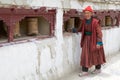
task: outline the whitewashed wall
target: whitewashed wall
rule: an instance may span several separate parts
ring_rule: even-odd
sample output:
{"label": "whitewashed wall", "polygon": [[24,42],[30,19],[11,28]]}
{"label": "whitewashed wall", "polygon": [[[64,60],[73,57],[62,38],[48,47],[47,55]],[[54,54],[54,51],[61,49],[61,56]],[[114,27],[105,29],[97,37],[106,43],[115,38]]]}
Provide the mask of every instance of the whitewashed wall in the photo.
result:
{"label": "whitewashed wall", "polygon": [[120,34],[120,28],[116,27],[117,28],[107,29],[109,30],[105,30],[101,31],[103,32],[103,35],[104,47],[106,55],[108,55],[115,52],[120,50],[120,36],[119,38]]}
{"label": "whitewashed wall", "polygon": [[[56,80],[61,77],[79,68],[80,56],[81,49],[79,43],[80,45],[80,41],[81,35],[79,34],[69,34],[71,35],[67,36],[64,37],[62,42],[61,43],[55,38],[43,40],[36,41],[25,43],[8,46],[2,47],[0,49],[0,80]],[[104,38],[104,44],[106,55],[108,55],[119,50],[120,46],[120,40],[119,36],[120,28],[114,28],[116,29],[103,30]]]}
{"label": "whitewashed wall", "polygon": [[28,7],[38,8],[42,6],[52,7],[61,8],[69,8],[80,9],[81,10],[85,7],[89,5],[90,5],[95,9],[106,9],[104,10],[109,9],[119,9],[120,5],[114,4],[100,3],[94,3],[85,1],[83,2],[76,0],[0,0],[0,8],[1,6],[4,7],[9,7],[11,5],[19,5],[23,6]]}
{"label": "whitewashed wall", "polygon": [[[43,6],[52,7],[58,7],[57,10],[56,18],[55,33],[55,37],[54,37],[50,39],[39,40],[37,41],[34,40],[31,42],[24,43],[11,45],[2,47],[0,47],[0,80],[56,80],[61,77],[79,68],[80,58],[81,50],[80,45],[80,41],[81,37],[80,33],[78,34],[69,34],[69,36],[67,36],[63,35],[62,29],[63,21],[63,7],[66,8],[71,8],[80,9],[82,10],[85,6],[90,5],[92,5],[94,9],[111,9],[111,8],[115,9],[120,8],[116,6],[118,5],[99,4],[97,7],[98,4],[96,4],[85,2],[86,3],[81,2],[81,3],[76,0],[0,0],[0,6],[5,6],[11,4],[23,5],[30,6],[36,8]],[[117,51],[120,49],[120,37],[119,39],[120,28],[113,28],[111,29],[103,30],[104,37],[103,38],[104,42],[104,46],[106,55],[108,55]],[[66,4],[67,2],[67,6]]]}

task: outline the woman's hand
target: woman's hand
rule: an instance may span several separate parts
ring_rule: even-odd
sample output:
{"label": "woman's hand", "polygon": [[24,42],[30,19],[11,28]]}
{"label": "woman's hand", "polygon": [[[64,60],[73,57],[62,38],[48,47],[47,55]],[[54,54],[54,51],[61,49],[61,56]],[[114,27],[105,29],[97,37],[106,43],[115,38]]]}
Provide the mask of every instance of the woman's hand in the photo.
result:
{"label": "woman's hand", "polygon": [[103,43],[101,42],[97,42],[97,46],[96,44],[97,49],[100,49],[103,45]]}
{"label": "woman's hand", "polygon": [[96,46],[98,50],[99,49],[100,49],[101,46],[97,44]]}

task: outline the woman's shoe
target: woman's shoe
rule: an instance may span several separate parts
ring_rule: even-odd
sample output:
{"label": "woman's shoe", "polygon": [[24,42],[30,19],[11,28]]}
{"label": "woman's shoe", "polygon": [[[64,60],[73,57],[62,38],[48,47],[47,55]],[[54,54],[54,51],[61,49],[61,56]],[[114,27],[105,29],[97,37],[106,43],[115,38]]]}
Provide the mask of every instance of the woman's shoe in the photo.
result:
{"label": "woman's shoe", "polygon": [[81,77],[89,75],[88,74],[88,72],[83,72],[79,73],[80,78]]}
{"label": "woman's shoe", "polygon": [[92,72],[90,73],[95,74],[101,73],[101,69],[96,69]]}

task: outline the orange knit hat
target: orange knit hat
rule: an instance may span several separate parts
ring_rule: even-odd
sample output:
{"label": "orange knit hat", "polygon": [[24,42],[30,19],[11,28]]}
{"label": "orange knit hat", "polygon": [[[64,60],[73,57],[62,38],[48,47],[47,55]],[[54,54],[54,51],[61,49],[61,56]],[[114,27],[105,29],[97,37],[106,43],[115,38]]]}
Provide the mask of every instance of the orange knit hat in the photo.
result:
{"label": "orange knit hat", "polygon": [[93,12],[93,10],[91,6],[87,6],[83,11],[83,12],[88,11]]}

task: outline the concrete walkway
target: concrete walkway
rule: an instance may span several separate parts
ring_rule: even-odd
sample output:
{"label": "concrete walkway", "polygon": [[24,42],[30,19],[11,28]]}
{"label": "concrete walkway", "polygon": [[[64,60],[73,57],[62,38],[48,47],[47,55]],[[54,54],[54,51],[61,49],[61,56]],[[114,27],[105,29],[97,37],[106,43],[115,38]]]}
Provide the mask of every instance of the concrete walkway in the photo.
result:
{"label": "concrete walkway", "polygon": [[[118,52],[107,56],[107,63],[106,64],[102,66],[102,72],[99,74],[90,74],[87,76],[83,77],[79,77],[78,75],[81,69],[78,70],[68,75],[63,78],[59,79],[62,80],[120,80],[120,52]],[[89,73],[94,69],[92,68],[91,68]]]}

